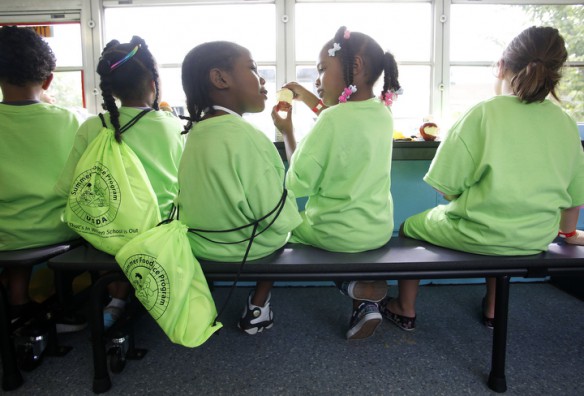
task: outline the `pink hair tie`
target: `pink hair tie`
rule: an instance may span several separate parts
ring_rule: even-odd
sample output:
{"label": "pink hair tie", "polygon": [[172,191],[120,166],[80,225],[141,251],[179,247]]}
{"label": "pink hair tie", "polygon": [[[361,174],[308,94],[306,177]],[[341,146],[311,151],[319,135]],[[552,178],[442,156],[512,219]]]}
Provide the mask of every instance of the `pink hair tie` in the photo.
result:
{"label": "pink hair tie", "polygon": [[347,28],[344,33],[344,36],[343,36],[345,40],[348,40],[350,37],[351,33]]}
{"label": "pink hair tie", "polygon": [[349,85],[348,87],[344,88],[343,92],[341,94],[338,99],[340,104],[341,103],[346,103],[353,93],[357,92],[357,87],[354,85]]}

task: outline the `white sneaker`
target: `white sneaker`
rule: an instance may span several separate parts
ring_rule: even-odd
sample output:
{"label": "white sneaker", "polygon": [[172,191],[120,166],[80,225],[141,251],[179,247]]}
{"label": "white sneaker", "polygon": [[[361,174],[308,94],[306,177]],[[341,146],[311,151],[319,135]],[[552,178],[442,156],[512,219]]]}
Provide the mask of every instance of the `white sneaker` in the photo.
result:
{"label": "white sneaker", "polygon": [[270,307],[270,303],[271,293],[268,297],[264,306],[261,307],[251,304],[252,290],[248,297],[247,303],[244,309],[241,319],[239,320],[238,327],[239,328],[248,334],[254,335],[263,331],[263,329],[270,329],[273,325],[273,313]]}

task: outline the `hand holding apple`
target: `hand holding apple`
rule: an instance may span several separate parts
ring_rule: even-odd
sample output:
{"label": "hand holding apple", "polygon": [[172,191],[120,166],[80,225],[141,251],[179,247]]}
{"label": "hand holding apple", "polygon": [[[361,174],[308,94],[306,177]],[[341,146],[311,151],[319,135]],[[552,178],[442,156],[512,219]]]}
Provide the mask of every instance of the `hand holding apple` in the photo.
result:
{"label": "hand holding apple", "polygon": [[282,88],[282,89],[276,92],[276,96],[278,111],[283,110],[281,111],[286,111],[291,105],[293,100],[294,94],[291,90],[286,88]]}

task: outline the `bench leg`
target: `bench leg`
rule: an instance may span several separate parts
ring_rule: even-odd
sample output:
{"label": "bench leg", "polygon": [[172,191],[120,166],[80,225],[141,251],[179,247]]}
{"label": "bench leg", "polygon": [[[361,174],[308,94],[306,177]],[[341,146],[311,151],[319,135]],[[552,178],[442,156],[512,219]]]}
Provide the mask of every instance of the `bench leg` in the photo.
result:
{"label": "bench leg", "polygon": [[495,314],[495,320],[493,334],[492,364],[488,382],[489,388],[496,392],[501,393],[507,390],[505,371],[506,348],[507,338],[508,312],[510,276],[501,276],[496,278],[496,291]]}
{"label": "bench leg", "polygon": [[113,272],[101,276],[95,283],[92,288],[90,307],[90,325],[93,353],[94,370],[93,389],[93,393],[103,393],[107,391],[111,388],[111,380],[109,376],[107,365],[107,356],[106,345],[104,337],[103,308],[103,300],[104,296],[107,291],[107,285],[112,282],[119,279],[123,274]]}
{"label": "bench leg", "polygon": [[10,320],[8,300],[6,292],[3,286],[0,284],[0,353],[2,361],[2,390],[7,391],[14,390],[21,386],[23,382],[23,379],[17,365],[17,360],[10,328]]}

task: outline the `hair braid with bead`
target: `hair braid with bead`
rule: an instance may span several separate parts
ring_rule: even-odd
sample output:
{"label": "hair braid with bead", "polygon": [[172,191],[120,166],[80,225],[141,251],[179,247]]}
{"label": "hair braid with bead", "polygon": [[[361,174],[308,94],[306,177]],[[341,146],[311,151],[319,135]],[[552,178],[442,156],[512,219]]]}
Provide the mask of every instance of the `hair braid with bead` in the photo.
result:
{"label": "hair braid with bead", "polygon": [[[121,137],[119,117],[120,115],[115,98],[122,100],[142,100],[151,94],[151,82],[154,81],[155,89],[155,97],[151,105],[155,110],[159,110],[159,76],[156,62],[144,40],[137,36],[133,36],[130,43],[121,44],[116,40],[112,40],[105,46],[97,67],[97,72],[100,76],[100,88],[102,93],[103,103],[102,107],[109,113],[111,123],[114,128],[116,141],[121,142]],[[126,57],[138,45],[138,51],[126,61],[112,69],[112,65]]]}

